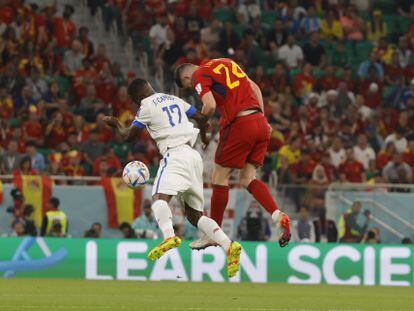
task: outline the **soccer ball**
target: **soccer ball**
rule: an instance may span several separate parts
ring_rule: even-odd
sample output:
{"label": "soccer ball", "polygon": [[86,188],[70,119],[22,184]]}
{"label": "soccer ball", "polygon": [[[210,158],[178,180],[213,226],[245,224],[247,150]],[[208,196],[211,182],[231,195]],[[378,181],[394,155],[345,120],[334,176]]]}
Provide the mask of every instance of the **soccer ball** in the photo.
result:
{"label": "soccer ball", "polygon": [[150,176],[149,170],[147,166],[143,163],[139,161],[133,161],[131,162],[130,162],[124,167],[122,177],[124,182],[131,188],[137,188],[147,183]]}

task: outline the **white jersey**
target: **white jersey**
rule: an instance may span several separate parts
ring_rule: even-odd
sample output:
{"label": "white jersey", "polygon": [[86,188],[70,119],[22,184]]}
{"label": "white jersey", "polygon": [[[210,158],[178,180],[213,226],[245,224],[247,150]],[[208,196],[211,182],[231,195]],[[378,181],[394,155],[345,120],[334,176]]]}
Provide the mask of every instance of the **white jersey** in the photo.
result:
{"label": "white jersey", "polygon": [[192,116],[196,112],[195,108],[176,96],[160,93],[156,93],[140,101],[141,105],[133,122],[132,125],[142,129],[146,127],[152,138],[157,144],[160,153],[164,156],[168,149],[187,144],[191,146],[195,144],[199,130],[195,128],[188,118]]}

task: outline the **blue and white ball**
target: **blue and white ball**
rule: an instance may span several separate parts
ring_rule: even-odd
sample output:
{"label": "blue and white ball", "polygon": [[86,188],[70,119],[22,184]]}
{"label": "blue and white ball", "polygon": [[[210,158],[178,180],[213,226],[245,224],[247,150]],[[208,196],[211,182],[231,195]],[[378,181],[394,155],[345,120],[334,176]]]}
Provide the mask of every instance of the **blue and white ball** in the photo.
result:
{"label": "blue and white ball", "polygon": [[131,188],[137,188],[144,185],[149,181],[150,175],[148,167],[143,163],[139,161],[133,161],[131,162],[130,162],[124,167],[122,177],[124,182]]}

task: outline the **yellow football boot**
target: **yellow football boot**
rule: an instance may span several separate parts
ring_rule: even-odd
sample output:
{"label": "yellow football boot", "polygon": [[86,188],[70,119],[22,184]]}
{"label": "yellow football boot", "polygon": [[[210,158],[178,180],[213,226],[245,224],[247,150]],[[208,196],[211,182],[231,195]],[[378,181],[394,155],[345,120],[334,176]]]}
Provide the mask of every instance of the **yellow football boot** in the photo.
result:
{"label": "yellow football boot", "polygon": [[229,278],[234,277],[239,270],[240,268],[240,256],[242,248],[239,242],[232,242],[229,249],[227,253],[227,266],[228,276]]}
{"label": "yellow football boot", "polygon": [[147,256],[150,260],[156,260],[163,256],[168,250],[179,247],[181,243],[181,239],[179,237],[175,236],[165,240],[159,244],[150,251]]}

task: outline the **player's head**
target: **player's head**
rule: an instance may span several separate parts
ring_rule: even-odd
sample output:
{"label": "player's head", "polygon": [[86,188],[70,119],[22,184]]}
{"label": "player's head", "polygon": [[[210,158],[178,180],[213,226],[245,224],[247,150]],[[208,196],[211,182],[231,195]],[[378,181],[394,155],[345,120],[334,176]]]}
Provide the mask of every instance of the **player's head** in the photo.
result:
{"label": "player's head", "polygon": [[191,88],[191,82],[192,76],[197,67],[196,65],[189,63],[185,63],[180,65],[175,69],[174,76],[175,83],[176,83],[178,87],[183,88]]}
{"label": "player's head", "polygon": [[149,82],[143,79],[137,78],[132,81],[128,87],[127,93],[134,103],[139,105],[141,101],[141,100],[154,94],[154,90]]}

